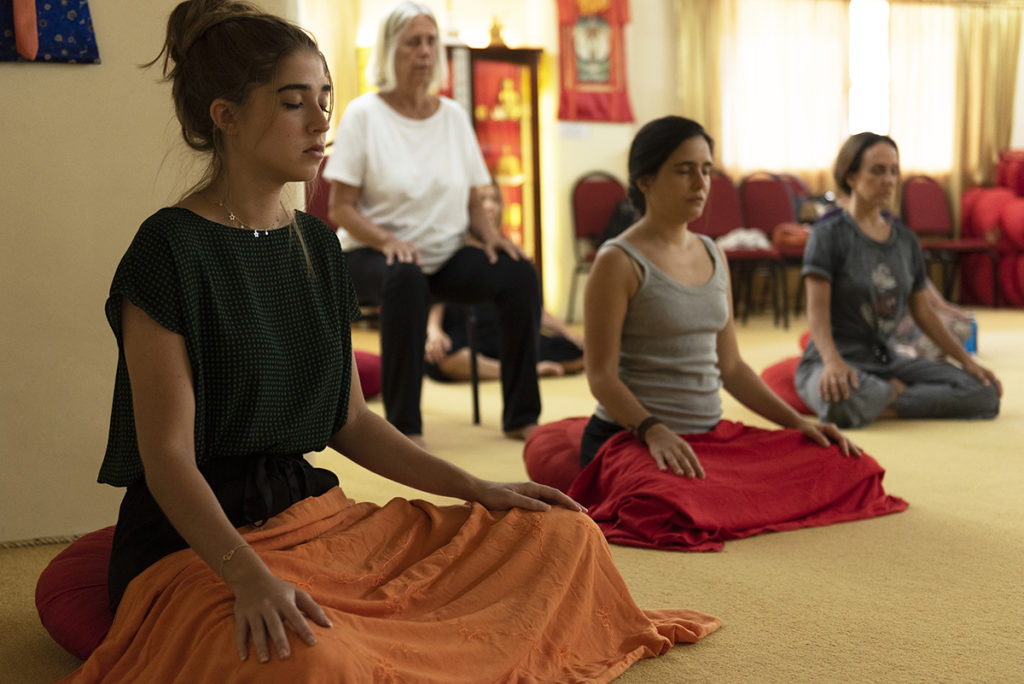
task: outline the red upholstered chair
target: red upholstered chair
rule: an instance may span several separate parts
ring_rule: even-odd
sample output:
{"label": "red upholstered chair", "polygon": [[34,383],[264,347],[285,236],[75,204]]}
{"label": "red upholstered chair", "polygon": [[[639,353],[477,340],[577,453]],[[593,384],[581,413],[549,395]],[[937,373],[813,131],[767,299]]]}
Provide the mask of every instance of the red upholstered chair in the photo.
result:
{"label": "red upholstered chair", "polygon": [[795,197],[791,189],[791,182],[781,176],[765,172],[759,172],[747,176],[739,186],[740,203],[748,226],[758,228],[764,231],[770,236],[778,224],[796,222]]}
{"label": "red upholstered chair", "polygon": [[810,190],[802,179],[792,174],[784,173],[778,175],[786,184],[790,192],[791,197],[795,200],[795,204],[798,204],[800,200],[804,199],[810,196]]}
{"label": "red upholstered chair", "polygon": [[[788,328],[788,317],[785,305],[787,296],[779,252],[773,248],[763,249],[727,249],[725,253],[732,270],[734,310],[738,312],[738,317],[745,323],[752,305],[753,275],[760,269],[767,269],[772,289],[772,300],[776,325],[781,320],[784,326]],[[721,170],[715,169],[712,173],[709,197],[701,217],[689,224],[690,230],[716,239],[737,228],[746,226],[737,189],[731,178]]]}
{"label": "red upholstered chair", "polygon": [[592,171],[582,175],[574,184],[571,193],[571,211],[574,234],[573,244],[575,257],[575,265],[571,281],[567,318],[568,322],[573,322],[578,279],[589,272],[596,255],[596,248],[618,203],[627,198],[627,192],[623,184],[612,174],[602,171]]}
{"label": "red upholstered chair", "polygon": [[[726,250],[726,256],[734,266],[733,273],[734,300],[741,319],[745,323],[753,302],[753,287],[754,275],[758,269],[767,269],[771,289],[772,307],[774,311],[776,326],[780,321],[785,329],[791,324],[786,305],[788,297],[783,256],[776,248],[766,250]],[[774,222],[769,227],[751,218],[742,199],[742,183],[739,189],[725,173],[716,169],[712,176],[711,195],[704,215],[690,225],[692,230],[717,238],[736,227],[752,227],[761,229],[770,237]],[[793,221],[793,207],[791,203],[788,213]]]}
{"label": "red upholstered chair", "polygon": [[[905,178],[902,190],[902,216],[906,225],[918,235],[922,251],[929,264],[937,259],[941,265],[941,289],[945,299],[951,299],[958,265],[962,257],[968,255],[986,255],[992,262],[994,268],[998,260],[998,253],[992,244],[981,238],[954,238],[951,213],[945,192],[936,180],[926,176],[918,175]],[[993,305],[998,307],[999,287],[997,278],[993,283]]]}

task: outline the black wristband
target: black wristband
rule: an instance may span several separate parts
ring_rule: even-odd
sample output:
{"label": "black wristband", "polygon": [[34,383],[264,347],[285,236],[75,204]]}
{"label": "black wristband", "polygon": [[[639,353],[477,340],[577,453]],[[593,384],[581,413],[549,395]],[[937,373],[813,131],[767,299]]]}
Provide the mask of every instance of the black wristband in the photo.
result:
{"label": "black wristband", "polygon": [[634,434],[644,445],[647,445],[646,436],[647,431],[656,424],[663,424],[663,422],[657,418],[652,416],[649,416],[641,422],[636,428]]}

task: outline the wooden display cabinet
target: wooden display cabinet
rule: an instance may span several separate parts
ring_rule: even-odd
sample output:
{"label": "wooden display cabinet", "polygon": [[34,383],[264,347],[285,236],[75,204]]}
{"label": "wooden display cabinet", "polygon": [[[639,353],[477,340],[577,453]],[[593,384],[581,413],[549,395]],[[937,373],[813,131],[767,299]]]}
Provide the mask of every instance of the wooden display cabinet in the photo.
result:
{"label": "wooden display cabinet", "polygon": [[502,47],[472,48],[464,46],[448,46],[449,84],[443,93],[463,106],[470,115],[487,166],[500,188],[503,202],[501,231],[528,254],[541,274],[542,258],[541,242],[538,107],[538,72],[541,50]]}

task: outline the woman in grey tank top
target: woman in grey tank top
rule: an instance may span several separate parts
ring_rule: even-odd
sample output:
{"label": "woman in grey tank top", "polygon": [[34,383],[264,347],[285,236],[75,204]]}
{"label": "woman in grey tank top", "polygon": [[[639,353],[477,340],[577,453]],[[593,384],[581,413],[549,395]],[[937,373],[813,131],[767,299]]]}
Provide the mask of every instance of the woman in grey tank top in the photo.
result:
{"label": "woman in grey tank top", "polygon": [[701,215],[709,196],[713,141],[699,124],[673,115],[650,122],[636,134],[629,155],[630,198],[641,214],[640,220],[600,249],[587,283],[585,298],[586,373],[591,390],[599,402],[582,438],[581,461],[586,466],[606,440],[627,428],[647,446],[658,467],[689,478],[705,476],[699,458],[681,435],[711,431],[722,418],[719,389],[723,387],[747,407],[784,428],[795,428],[823,447],[835,442],[844,455],[860,455],[860,450],[845,438],[834,424],[816,424],[807,420],[778,398],[740,357],[730,306],[731,299],[726,259],[708,237],[691,232],[687,225]]}

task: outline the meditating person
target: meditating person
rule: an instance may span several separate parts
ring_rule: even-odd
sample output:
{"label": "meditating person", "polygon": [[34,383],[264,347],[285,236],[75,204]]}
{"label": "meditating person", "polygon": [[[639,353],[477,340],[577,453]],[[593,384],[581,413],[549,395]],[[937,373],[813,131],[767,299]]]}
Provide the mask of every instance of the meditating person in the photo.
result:
{"label": "meditating person", "polygon": [[[607,681],[639,658],[661,654],[676,640],[695,641],[718,626],[716,618],[681,610],[647,615],[632,600],[599,533],[572,499],[542,484],[487,482],[425,452],[367,407],[361,394],[349,334],[358,306],[337,238],[318,218],[285,207],[285,183],[313,179],[323,156],[331,99],[331,82],[323,56],[307,32],[239,0],[189,0],[171,12],[162,57],[185,142],[209,157],[208,173],[185,198],[145,219],[116,270],[105,310],[119,349],[108,444],[99,481],[125,488],[110,559],[110,601],[118,613],[109,635],[68,682],[248,681]],[[446,507],[395,498],[384,507],[348,500],[331,471],[312,467],[302,456],[328,446],[383,477],[469,503]]]}
{"label": "meditating person", "polygon": [[[544,482],[546,441],[563,432],[569,444],[579,438],[577,454],[582,471],[574,474],[567,492],[585,505],[611,542],[686,550],[716,550],[724,541],[768,530],[781,530],[862,518],[903,509],[906,503],[885,494],[881,487],[882,469],[830,423],[811,423],[776,396],[741,357],[735,333],[726,258],[710,238],[690,231],[687,225],[699,217],[709,199],[713,141],[699,124],[675,115],[649,122],[637,133],[629,152],[629,195],[641,218],[599,249],[585,289],[585,368],[591,392],[600,403],[577,439],[581,419],[539,427],[527,442],[525,458],[532,478]],[[721,387],[754,412],[787,429],[771,432],[722,419]]]}
{"label": "meditating person", "polygon": [[[951,336],[969,352],[974,351],[976,346],[977,322],[974,313],[964,309],[945,299],[930,278],[926,278],[924,293],[927,301]],[[898,323],[892,338],[892,344],[897,352],[905,357],[939,360],[945,357],[944,352],[917,326],[909,308]],[[850,196],[841,190],[834,195],[835,199],[834,204],[817,219],[823,222],[830,218],[838,218],[849,206]],[[892,219],[891,212],[883,208],[880,213],[884,220],[888,221]]]}
{"label": "meditating person", "polygon": [[[508,437],[525,438],[536,425],[541,407],[536,365],[541,306],[538,275],[519,248],[504,236],[482,207],[481,190],[492,183],[466,112],[456,103],[435,93],[446,69],[436,20],[429,8],[418,2],[400,2],[383,18],[367,74],[380,91],[363,95],[349,104],[339,125],[335,148],[322,174],[331,181],[330,216],[337,225],[356,288],[363,301],[379,299],[382,367],[382,397],[388,420],[417,443],[424,444],[420,406],[428,309],[433,299],[459,303],[494,303],[500,317],[500,366],[503,401],[502,427]],[[471,235],[480,246],[466,244]]]}
{"label": "meditating person", "polygon": [[[950,334],[929,301],[924,262],[916,236],[888,211],[899,182],[899,157],[897,145],[890,137],[867,132],[851,136],[840,149],[832,175],[840,191],[848,196],[847,208],[816,224],[805,249],[803,266],[811,340],[795,373],[795,384],[800,397],[820,418],[850,428],[862,427],[880,418],[993,418],[998,416],[1002,386],[993,372],[976,362]],[[959,364],[903,356],[894,349],[893,338],[908,311],[921,331],[947,356]]]}
{"label": "meditating person", "polygon": [[[425,353],[427,376],[439,381],[467,381],[471,379],[471,357],[468,345],[468,320],[470,312],[463,306],[453,306],[438,302],[431,306],[428,316]],[[542,308],[538,352],[537,375],[547,377],[577,374],[583,370],[583,339],[563,321]],[[494,304],[472,306],[473,326],[477,351],[477,377],[481,380],[500,380],[500,316]],[[479,189],[483,208],[496,225],[501,225],[502,200],[499,186],[493,180],[490,186]]]}

